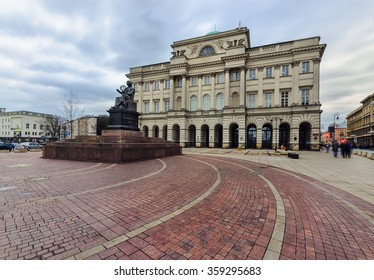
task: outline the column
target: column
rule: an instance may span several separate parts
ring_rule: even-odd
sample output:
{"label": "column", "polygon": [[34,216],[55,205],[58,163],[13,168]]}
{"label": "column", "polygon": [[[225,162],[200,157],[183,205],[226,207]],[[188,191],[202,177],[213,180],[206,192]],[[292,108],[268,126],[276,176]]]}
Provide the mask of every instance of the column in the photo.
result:
{"label": "column", "polygon": [[225,86],[224,103],[224,107],[226,107],[230,106],[230,74],[230,68],[226,68],[225,71]]}
{"label": "column", "polygon": [[[159,107],[160,112],[164,112],[164,107],[165,109],[164,102],[164,80],[160,80],[160,104],[159,102],[160,109]],[[162,131],[161,128],[160,131]],[[159,134],[162,135],[162,133]]]}
{"label": "column", "polygon": [[279,105],[280,106],[280,72],[280,65],[278,64],[274,66],[275,71],[274,76],[274,80],[275,82],[274,87],[275,85],[274,92],[274,104],[275,106]]}
{"label": "column", "polygon": [[202,75],[198,75],[197,77],[198,81],[198,110],[201,110],[202,108]]}
{"label": "column", "polygon": [[143,82],[138,82],[138,91],[139,91],[138,95],[137,112],[141,113],[145,113],[143,111]]}
{"label": "column", "polygon": [[174,76],[170,76],[170,110],[173,110],[174,108],[175,97],[173,96],[175,95],[174,90],[175,89],[174,86]]}
{"label": "column", "polygon": [[[257,68],[258,72],[258,97],[256,101],[258,107],[259,106],[263,106],[264,102],[263,92],[263,71],[264,67],[262,66],[261,66]],[[262,146],[262,145],[263,144],[259,145]]]}
{"label": "column", "polygon": [[207,109],[215,108],[215,79],[216,75],[217,74],[213,73],[211,75],[211,101],[210,108]]}
{"label": "column", "polygon": [[319,89],[320,71],[320,63],[321,59],[317,58],[318,59],[313,59],[313,83],[312,96],[310,96],[310,104],[317,103],[319,103],[320,102],[319,97]]}
{"label": "column", "polygon": [[186,88],[187,90],[186,79],[186,75],[183,75],[182,78],[182,103],[181,110],[186,109],[186,101],[187,95]]}
{"label": "column", "polygon": [[245,103],[246,88],[245,87],[245,70],[246,70],[244,66],[240,69],[240,102],[239,106],[241,107],[245,107],[246,104]]}
{"label": "column", "polygon": [[293,70],[292,79],[292,88],[291,101],[290,99],[291,104],[296,103],[301,103],[301,100],[299,86],[299,66],[300,62],[298,61],[292,63]]}
{"label": "column", "polygon": [[262,127],[257,127],[256,136],[256,147],[257,149],[261,149],[262,147]]}
{"label": "column", "polygon": [[150,107],[149,109],[150,113],[153,113],[154,111],[153,94],[154,87],[154,83],[152,80],[150,83],[150,102],[149,107]]}

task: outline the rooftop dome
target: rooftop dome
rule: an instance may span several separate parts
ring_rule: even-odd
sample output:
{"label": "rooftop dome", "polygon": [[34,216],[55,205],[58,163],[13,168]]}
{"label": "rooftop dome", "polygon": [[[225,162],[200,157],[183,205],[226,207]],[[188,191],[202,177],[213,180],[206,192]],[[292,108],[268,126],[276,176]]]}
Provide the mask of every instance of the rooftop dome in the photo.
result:
{"label": "rooftop dome", "polygon": [[212,35],[220,33],[219,31],[212,31],[206,34],[207,35]]}

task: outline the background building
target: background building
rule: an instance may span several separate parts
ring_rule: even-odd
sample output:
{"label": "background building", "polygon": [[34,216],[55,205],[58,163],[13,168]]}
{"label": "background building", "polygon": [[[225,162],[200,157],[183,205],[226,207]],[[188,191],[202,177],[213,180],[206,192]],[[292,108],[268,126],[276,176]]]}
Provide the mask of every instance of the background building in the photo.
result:
{"label": "background building", "polygon": [[51,137],[47,131],[45,119],[52,116],[47,114],[25,111],[20,111],[6,112],[5,108],[1,108],[0,113],[0,137],[1,141],[8,142],[13,142],[36,141],[44,141]]}
{"label": "background building", "polygon": [[362,105],[352,112],[348,114],[347,119],[347,132],[349,140],[353,140],[358,147],[365,148],[374,148],[374,92],[361,101]]}
{"label": "background building", "polygon": [[73,139],[79,136],[92,136],[101,135],[102,130],[107,128],[109,121],[109,117],[106,115],[102,115],[100,116],[84,116],[76,119],[72,121],[65,122],[61,125],[60,140],[67,139]]}
{"label": "background building", "polygon": [[174,42],[172,46],[172,56],[169,62],[131,68],[127,76],[134,84],[136,91],[137,110],[141,113],[139,120],[141,129],[148,136],[159,137],[179,143],[184,147],[263,148],[275,148],[283,145],[290,149],[319,150],[320,132],[320,64],[326,44],[319,44],[320,38],[316,37],[256,47],[251,47],[249,31],[245,26],[237,29],[221,32],[211,32],[205,36]]}

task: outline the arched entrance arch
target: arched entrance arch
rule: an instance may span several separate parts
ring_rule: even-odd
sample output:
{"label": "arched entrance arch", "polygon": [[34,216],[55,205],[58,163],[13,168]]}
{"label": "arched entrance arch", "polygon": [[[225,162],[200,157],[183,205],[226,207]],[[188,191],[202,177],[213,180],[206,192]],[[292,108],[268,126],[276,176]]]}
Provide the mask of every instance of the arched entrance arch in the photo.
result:
{"label": "arched entrance arch", "polygon": [[234,123],[231,123],[229,129],[229,138],[230,148],[238,148],[239,144],[239,128],[238,124]]}
{"label": "arched entrance arch", "polygon": [[256,125],[252,124],[249,124],[247,128],[247,143],[246,147],[255,149],[256,148],[257,134],[257,129]]}
{"label": "arched entrance arch", "polygon": [[273,129],[271,124],[265,124],[262,129],[262,148],[265,149],[272,149],[272,133]]}
{"label": "arched entrance arch", "polygon": [[180,141],[180,126],[178,124],[174,124],[172,128],[172,142],[174,143],[178,143],[179,145]]}
{"label": "arched entrance arch", "polygon": [[302,150],[311,150],[311,124],[307,122],[304,122],[300,124],[299,131],[299,149]]}
{"label": "arched entrance arch", "polygon": [[188,140],[187,147],[195,147],[196,145],[196,129],[195,125],[190,125],[188,129]]}
{"label": "arched entrance arch", "polygon": [[281,147],[283,145],[288,150],[290,147],[290,125],[287,123],[282,123],[279,128],[279,147]]}
{"label": "arched entrance arch", "polygon": [[148,126],[143,126],[143,132],[145,137],[149,137],[149,130]]}
{"label": "arched entrance arch", "polygon": [[203,126],[202,124],[201,131],[201,147],[209,147],[209,126],[205,124]]}
{"label": "arched entrance arch", "polygon": [[221,124],[217,124],[214,129],[214,147],[217,148],[222,148],[223,146],[223,126]]}

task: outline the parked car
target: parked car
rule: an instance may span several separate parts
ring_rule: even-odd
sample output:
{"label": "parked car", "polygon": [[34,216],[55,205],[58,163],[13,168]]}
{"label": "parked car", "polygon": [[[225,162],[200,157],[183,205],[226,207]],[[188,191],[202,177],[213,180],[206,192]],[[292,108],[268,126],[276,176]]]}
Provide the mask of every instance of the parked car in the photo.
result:
{"label": "parked car", "polygon": [[8,146],[12,151],[15,147],[15,144],[13,143],[7,143],[4,145]]}
{"label": "parked car", "polygon": [[41,149],[43,146],[36,142],[23,142],[19,144],[23,145],[29,152],[32,149]]}
{"label": "parked car", "polygon": [[8,146],[2,143],[0,143],[0,150],[6,150],[11,151],[12,149]]}
{"label": "parked car", "polygon": [[14,151],[17,152],[25,152],[27,151],[25,147],[26,146],[24,146],[20,144],[15,144]]}

